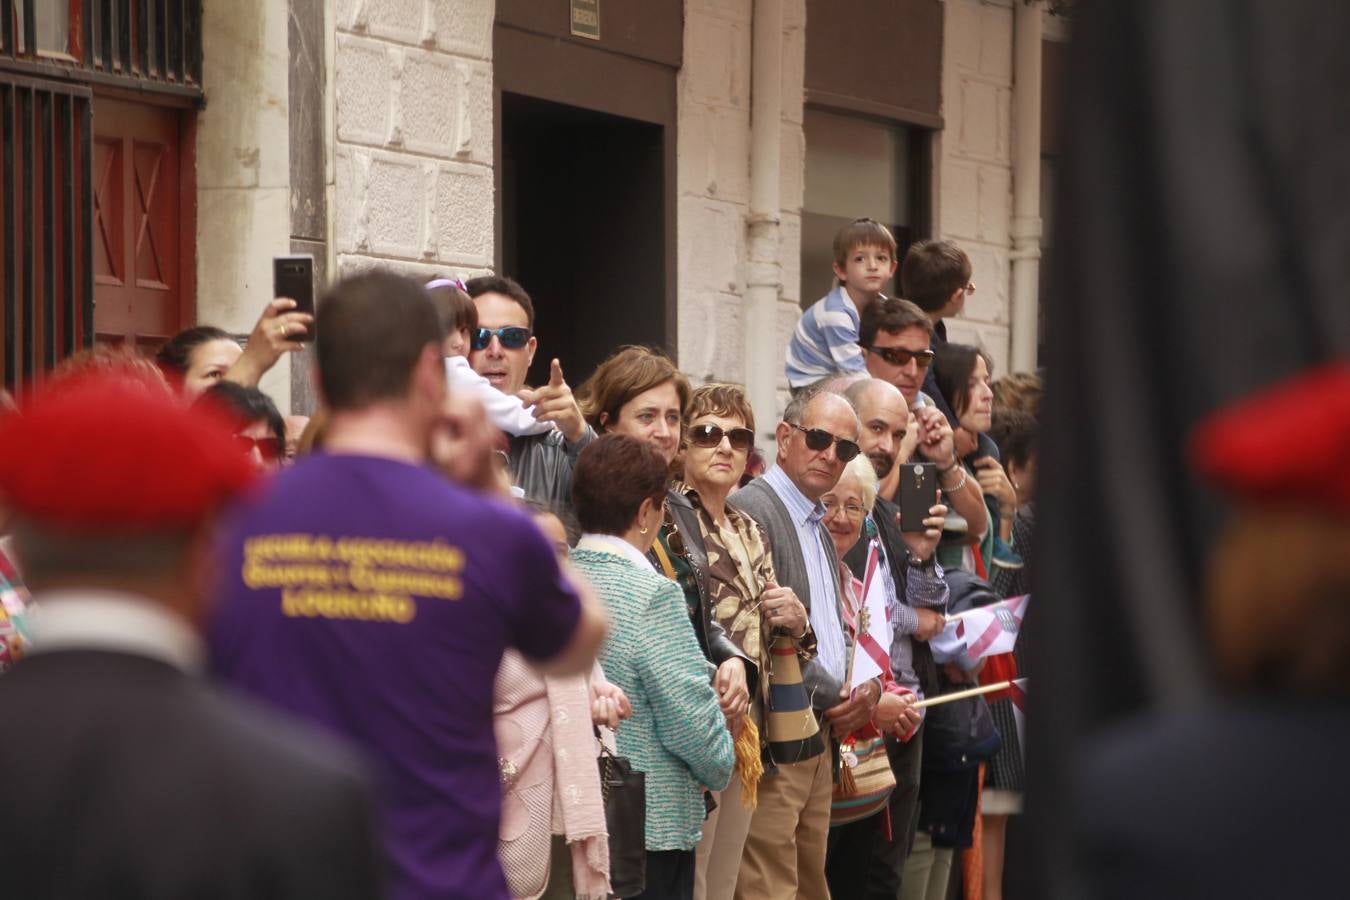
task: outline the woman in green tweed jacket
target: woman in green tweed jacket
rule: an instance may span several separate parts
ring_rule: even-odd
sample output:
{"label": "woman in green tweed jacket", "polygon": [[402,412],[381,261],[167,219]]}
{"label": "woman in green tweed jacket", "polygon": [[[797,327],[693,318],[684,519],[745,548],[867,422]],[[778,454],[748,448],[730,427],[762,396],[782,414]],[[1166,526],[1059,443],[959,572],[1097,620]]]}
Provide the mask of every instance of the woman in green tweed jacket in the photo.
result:
{"label": "woman in green tweed jacket", "polygon": [[611,433],[596,440],[580,454],[573,476],[574,508],[585,534],[572,555],[573,564],[587,577],[608,608],[611,619],[609,635],[599,655],[606,677],[628,694],[634,715],[617,734],[618,748],[646,778],[647,884],[641,898],[689,900],[693,893],[695,853],[705,815],[704,791],[725,789],[734,765],[733,743],[711,683],[712,670],[699,647],[678,586],[655,571],[645,556],[661,525],[668,477],[665,460],[653,447],[628,436]]}

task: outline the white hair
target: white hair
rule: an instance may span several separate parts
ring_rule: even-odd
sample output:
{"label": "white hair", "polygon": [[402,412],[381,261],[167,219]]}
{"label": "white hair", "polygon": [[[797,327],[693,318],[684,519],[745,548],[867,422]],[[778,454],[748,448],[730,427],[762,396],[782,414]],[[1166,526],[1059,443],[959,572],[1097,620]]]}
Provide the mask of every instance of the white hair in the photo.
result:
{"label": "white hair", "polygon": [[856,480],[860,488],[864,510],[868,515],[872,512],[878,491],[879,481],[874,468],[869,458],[861,453],[846,465],[836,487],[850,477]]}

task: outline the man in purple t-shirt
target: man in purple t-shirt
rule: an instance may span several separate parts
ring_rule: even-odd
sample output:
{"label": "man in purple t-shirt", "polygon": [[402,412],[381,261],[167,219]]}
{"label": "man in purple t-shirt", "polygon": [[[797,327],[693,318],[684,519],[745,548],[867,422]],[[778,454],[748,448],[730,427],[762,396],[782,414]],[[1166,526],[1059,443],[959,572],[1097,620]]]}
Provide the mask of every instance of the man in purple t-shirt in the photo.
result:
{"label": "man in purple t-shirt", "polygon": [[397,275],[373,273],[338,283],[320,304],[316,329],[320,384],[331,415],[322,453],[300,461],[235,513],[219,548],[223,582],[209,636],[215,669],[225,681],[354,742],[366,751],[376,782],[395,898],[507,898],[496,850],[501,797],[492,721],[492,685],[504,648],[515,647],[549,673],[589,671],[606,626],[591,597],[561,571],[549,543],[524,514],[448,483],[422,464],[430,433],[441,410],[446,388],[437,315],[424,290]]}

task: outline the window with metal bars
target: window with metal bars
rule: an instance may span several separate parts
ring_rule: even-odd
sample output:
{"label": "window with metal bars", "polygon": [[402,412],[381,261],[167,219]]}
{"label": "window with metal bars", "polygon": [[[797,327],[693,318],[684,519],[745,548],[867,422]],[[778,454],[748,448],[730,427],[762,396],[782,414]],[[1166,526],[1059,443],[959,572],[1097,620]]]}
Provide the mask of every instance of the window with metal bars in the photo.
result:
{"label": "window with metal bars", "polygon": [[0,72],[0,222],[4,223],[0,240],[0,289],[3,293],[3,335],[0,339],[0,366],[7,389],[19,389],[62,357],[93,342],[93,310],[91,146],[92,134],[91,94],[88,88],[30,79]]}
{"label": "window with metal bars", "polygon": [[136,89],[201,99],[201,0],[0,0],[0,67],[36,76],[55,77],[91,84],[134,85]]}

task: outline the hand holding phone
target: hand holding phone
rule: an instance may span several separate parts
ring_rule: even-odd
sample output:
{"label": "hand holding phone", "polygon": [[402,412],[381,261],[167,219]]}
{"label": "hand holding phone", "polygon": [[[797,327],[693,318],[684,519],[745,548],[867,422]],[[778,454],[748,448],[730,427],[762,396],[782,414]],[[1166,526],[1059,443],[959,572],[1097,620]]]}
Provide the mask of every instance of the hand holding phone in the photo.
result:
{"label": "hand holding phone", "polygon": [[899,492],[899,501],[902,532],[923,532],[926,528],[924,521],[929,516],[929,509],[937,502],[938,492],[938,478],[936,464],[931,462],[907,462],[900,465]]}
{"label": "hand holding phone", "polygon": [[313,316],[315,311],[314,298],[314,261],[311,255],[273,257],[274,278],[273,293],[274,298],[288,298],[296,302],[292,312],[305,314],[309,319],[300,331],[300,324],[286,324],[287,333],[283,335],[289,341],[306,342],[314,340]]}

